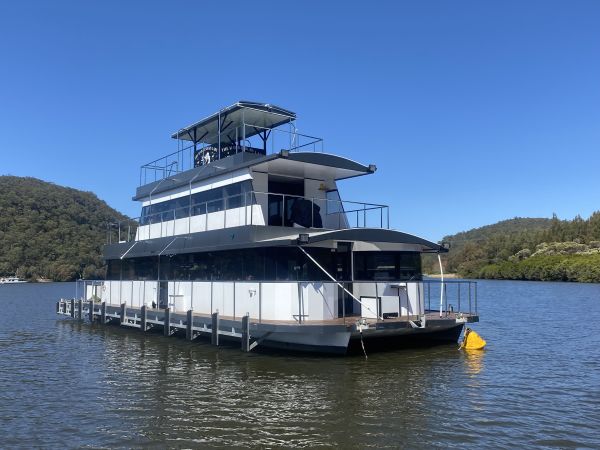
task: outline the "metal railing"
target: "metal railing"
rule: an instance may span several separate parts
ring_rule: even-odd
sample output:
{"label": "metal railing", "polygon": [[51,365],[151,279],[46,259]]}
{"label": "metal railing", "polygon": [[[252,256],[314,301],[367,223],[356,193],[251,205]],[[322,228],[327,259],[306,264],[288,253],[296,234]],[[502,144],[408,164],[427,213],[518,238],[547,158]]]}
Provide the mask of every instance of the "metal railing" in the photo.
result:
{"label": "metal railing", "polygon": [[[442,298],[442,314],[446,315],[450,313],[460,312],[464,310],[473,314],[478,314],[477,295],[477,282],[468,280],[445,280],[442,284],[441,280],[423,280],[426,296],[427,312],[440,312],[440,298]],[[439,291],[443,289],[443,297]]]}
{"label": "metal railing", "polygon": [[[282,129],[270,129],[250,124],[244,124],[243,126],[228,130],[228,139],[234,139],[236,144],[206,145],[190,145],[180,148],[176,151],[141,166],[139,184],[140,186],[166,178],[185,171],[237,153],[246,152],[264,154],[271,154],[286,151],[294,152],[301,151],[323,152],[323,139],[316,137]],[[267,139],[264,141],[256,136],[244,140],[244,127],[267,132]]]}
{"label": "metal railing", "polygon": [[[374,322],[383,322],[394,320],[415,321],[430,316],[439,317],[439,296],[434,300],[436,288],[438,293],[443,289],[445,293],[448,286],[452,287],[449,291],[450,299],[446,294],[440,317],[460,320],[478,316],[477,303],[477,282],[465,280],[440,281],[436,280],[366,281],[304,281],[288,280],[266,281],[176,280],[145,281],[141,280],[77,280],[75,290],[75,299],[118,306],[124,303],[129,307],[140,307],[144,304],[154,309],[170,308],[174,312],[183,313],[190,309],[199,314],[211,314],[221,306],[220,313],[236,320],[250,312],[252,319],[261,323],[265,320],[287,320],[309,325],[311,321],[340,320],[344,323],[367,317]],[[273,299],[266,298],[266,287],[283,283],[298,285],[298,296],[289,300],[298,302],[287,318],[278,317],[274,318],[266,312],[267,301],[272,307]],[[322,297],[329,314],[326,319],[312,315],[307,310],[308,300],[303,297],[303,287],[316,286],[315,291],[329,290],[338,292],[331,298]],[[185,297],[185,293],[168,295],[168,300],[160,299],[160,286],[163,282],[180,284],[191,283],[190,298],[185,299],[185,308],[178,310],[174,297]],[[223,300],[227,288],[220,286],[221,297],[215,299],[215,285],[228,285],[232,296]],[[119,283],[119,289],[114,293],[112,288],[104,289],[107,282]],[[361,303],[343,293],[343,288],[357,296]],[[194,294],[194,285],[207,287],[203,292]],[[247,298],[240,298],[240,287],[249,294]],[[368,298],[376,300],[370,306],[363,304]],[[387,301],[388,309],[384,308],[383,300]],[[277,302],[286,300],[278,296]],[[397,305],[392,301],[397,296]],[[136,282],[144,285],[134,286]],[[249,302],[254,302],[252,309]]]}
{"label": "metal railing", "polygon": [[[179,235],[243,225],[264,225],[292,227],[296,224],[306,228],[337,230],[351,228],[382,228],[389,229],[389,206],[361,202],[327,199],[254,191],[220,198],[139,217],[107,224],[107,243],[111,244]],[[234,221],[228,219],[228,211],[243,208],[241,221],[239,213]],[[140,227],[145,227],[143,237],[139,234]],[[181,219],[187,219],[187,224],[182,222]],[[270,214],[271,209],[275,210],[275,214]],[[209,216],[212,222],[209,225]]]}

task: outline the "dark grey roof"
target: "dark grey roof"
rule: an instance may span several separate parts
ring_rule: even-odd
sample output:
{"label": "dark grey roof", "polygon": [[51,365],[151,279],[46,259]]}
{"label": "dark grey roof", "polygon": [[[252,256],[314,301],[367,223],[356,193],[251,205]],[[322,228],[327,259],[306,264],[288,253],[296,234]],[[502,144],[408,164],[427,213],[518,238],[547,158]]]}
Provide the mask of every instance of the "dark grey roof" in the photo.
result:
{"label": "dark grey roof", "polygon": [[128,258],[157,255],[168,246],[167,250],[162,254],[172,254],[216,251],[240,248],[247,248],[269,246],[281,246],[292,245],[290,240],[278,240],[276,244],[270,240],[290,235],[290,228],[251,225],[194,233],[187,235],[175,236],[139,241],[133,246],[134,242],[106,245],[104,249],[104,259],[118,259],[130,248],[126,256]]}
{"label": "dark grey roof", "polygon": [[212,162],[205,166],[200,166],[148,184],[138,187],[132,200],[146,199],[150,194],[155,195],[187,185],[192,181],[196,182],[241,169],[281,159],[340,169],[344,170],[344,175],[336,179],[346,178],[371,173],[377,169],[374,165],[366,166],[346,158],[330,154],[314,152],[296,152],[273,154],[267,156],[247,152],[243,152]]}
{"label": "dark grey roof", "polygon": [[[221,120],[221,143],[234,143],[236,134],[230,131],[241,127],[245,122],[245,137],[248,138],[257,134],[265,128],[272,129],[296,119],[295,113],[274,105],[248,101],[239,101],[234,104],[219,111],[207,117],[172,134],[171,138],[199,142],[214,145],[219,141],[219,116]],[[241,139],[243,130],[239,129],[237,136]]]}
{"label": "dark grey roof", "polygon": [[339,241],[352,241],[375,242],[395,243],[421,245],[424,252],[436,252],[444,253],[449,250],[437,244],[414,235],[394,230],[373,228],[349,228],[351,229],[336,230],[328,231],[310,236],[310,243],[316,243],[330,240]]}
{"label": "dark grey roof", "polygon": [[283,227],[249,225],[189,234],[134,242],[108,245],[104,247],[104,259],[118,259],[127,252],[126,258],[130,258],[157,255],[161,253],[166,254],[176,254],[228,250],[245,248],[294,246],[298,245],[297,236],[301,233],[310,233],[309,244],[327,241],[348,241],[381,242],[422,245],[422,252],[448,252],[444,248],[434,243],[413,235],[393,230],[361,228],[353,229],[326,231],[311,229],[294,229]]}

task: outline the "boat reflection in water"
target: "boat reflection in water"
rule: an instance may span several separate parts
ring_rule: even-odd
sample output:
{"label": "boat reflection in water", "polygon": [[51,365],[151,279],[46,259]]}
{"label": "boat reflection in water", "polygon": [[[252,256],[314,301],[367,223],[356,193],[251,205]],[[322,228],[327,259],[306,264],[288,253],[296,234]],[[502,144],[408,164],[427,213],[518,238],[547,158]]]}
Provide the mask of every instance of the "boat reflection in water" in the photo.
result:
{"label": "boat reflection in water", "polygon": [[[120,436],[128,436],[134,428],[140,444],[162,442],[167,435],[170,443],[183,446],[205,443],[236,446],[251,442],[253,446],[329,446],[336,444],[348,448],[377,442],[378,446],[397,446],[399,437],[414,443],[423,430],[442,429],[432,412],[447,406],[448,400],[457,394],[448,385],[465,371],[464,356],[451,344],[433,348],[371,354],[367,362],[362,357],[330,358],[303,356],[274,358],[269,355],[241,353],[237,348],[215,347],[202,341],[189,343],[181,339],[168,339],[152,334],[132,333],[121,328],[92,326],[72,321],[59,321],[60,334],[82,333],[93,350],[88,357],[95,368],[80,379],[95,386],[98,410],[94,412],[95,423],[114,437],[114,444],[118,445]],[[460,438],[462,430],[447,430]],[[107,387],[98,393],[98,385]],[[462,408],[462,401],[455,408]]]}

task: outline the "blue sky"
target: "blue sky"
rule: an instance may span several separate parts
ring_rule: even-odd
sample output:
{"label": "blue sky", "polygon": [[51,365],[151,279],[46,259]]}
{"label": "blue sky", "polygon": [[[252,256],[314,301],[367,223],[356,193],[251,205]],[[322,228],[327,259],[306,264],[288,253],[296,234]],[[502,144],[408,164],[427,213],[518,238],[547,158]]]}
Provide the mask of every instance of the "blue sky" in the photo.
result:
{"label": "blue sky", "polygon": [[20,0],[0,3],[0,174],[31,176],[92,192],[126,214],[139,215],[139,206],[130,200],[139,181],[139,165],[177,149],[170,133],[241,98],[272,103],[298,112],[298,131],[325,138],[325,150],[378,166],[377,175],[342,182],[341,189],[345,199],[390,204],[392,226],[436,240],[445,235],[513,217],[586,216],[600,207],[600,1],[404,2],[226,2],[171,1],[33,2]]}

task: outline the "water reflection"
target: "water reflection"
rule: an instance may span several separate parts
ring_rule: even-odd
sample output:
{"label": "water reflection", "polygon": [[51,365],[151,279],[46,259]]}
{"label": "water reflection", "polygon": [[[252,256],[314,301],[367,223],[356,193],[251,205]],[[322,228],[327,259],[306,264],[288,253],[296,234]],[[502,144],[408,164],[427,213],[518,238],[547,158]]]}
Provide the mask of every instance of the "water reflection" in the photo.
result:
{"label": "water reflection", "polygon": [[410,433],[436,425],[427,411],[433,409],[453,382],[453,371],[461,364],[461,355],[454,345],[427,350],[412,350],[371,355],[367,363],[362,357],[334,358],[280,355],[244,354],[237,348],[216,348],[203,341],[190,343],[183,340],[109,327],[83,325],[68,321],[58,325],[98,338],[98,364],[102,373],[100,383],[104,388],[98,398],[105,417],[119,418],[119,425],[104,429],[117,441],[134,431],[140,442],[164,441],[174,445],[173,437],[177,436],[177,445],[208,443],[223,445],[291,445],[295,446],[338,445],[371,445],[373,438],[380,444],[393,445]]}
{"label": "water reflection", "polygon": [[463,353],[466,365],[466,373],[472,377],[478,375],[482,370],[484,366],[484,362],[486,350],[474,350],[462,349],[461,352]]}
{"label": "water reflection", "polygon": [[[558,341],[556,324],[585,311],[586,324],[600,322],[600,285],[482,282],[480,291],[483,322],[476,327],[490,344],[485,352],[459,352],[456,345],[369,355],[368,362],[360,356],[347,358],[317,358],[304,356],[244,354],[237,348],[214,348],[205,341],[187,341],[112,327],[93,326],[55,317],[54,299],[71,294],[71,286],[22,286],[0,291],[0,301],[4,314],[0,315],[0,426],[3,447],[135,447],[274,446],[407,447],[411,448],[464,446],[483,447],[560,446],[600,447],[596,431],[600,426],[600,403],[597,349],[600,337],[594,327],[563,327]],[[522,311],[545,311],[533,320],[506,320],[505,312],[515,302]]]}

